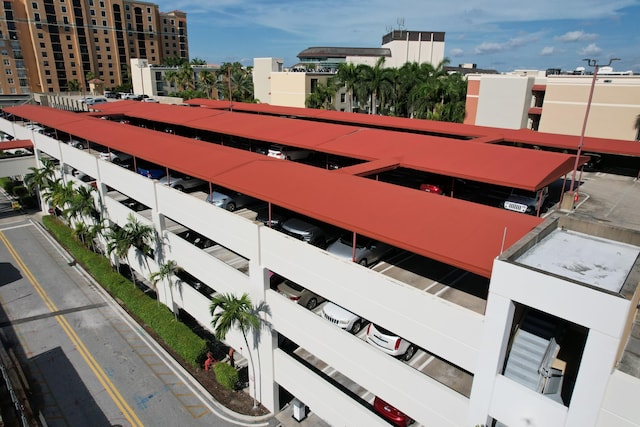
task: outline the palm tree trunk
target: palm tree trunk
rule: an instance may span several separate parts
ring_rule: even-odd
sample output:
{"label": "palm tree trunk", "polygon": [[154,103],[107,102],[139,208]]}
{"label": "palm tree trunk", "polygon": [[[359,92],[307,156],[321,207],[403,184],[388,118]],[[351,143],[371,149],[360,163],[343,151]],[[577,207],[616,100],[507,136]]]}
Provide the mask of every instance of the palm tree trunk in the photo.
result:
{"label": "palm tree trunk", "polygon": [[251,351],[250,350],[246,334],[244,330],[242,331],[245,342],[248,354],[249,354],[250,362],[252,370],[253,382],[253,407],[255,410],[258,406],[257,401],[257,392],[256,383],[257,379],[255,373],[255,368]]}

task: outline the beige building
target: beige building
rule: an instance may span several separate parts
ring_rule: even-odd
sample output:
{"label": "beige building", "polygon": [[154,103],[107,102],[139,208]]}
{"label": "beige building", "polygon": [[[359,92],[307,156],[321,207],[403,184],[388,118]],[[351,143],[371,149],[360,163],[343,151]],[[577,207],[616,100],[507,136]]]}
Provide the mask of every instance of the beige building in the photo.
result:
{"label": "beige building", "polygon": [[[325,84],[329,78],[334,76],[340,64],[347,63],[356,65],[363,64],[374,66],[380,57],[385,57],[384,67],[397,68],[408,62],[430,63],[436,66],[444,60],[444,32],[422,32],[402,30],[395,30],[383,36],[381,48],[317,47],[309,47],[298,54],[300,63],[284,70],[281,60],[270,58],[254,58],[254,72],[253,77],[255,98],[262,102],[274,105],[303,108],[307,98],[318,84]],[[346,111],[348,107],[344,90],[339,90],[334,101],[334,108],[339,111]]]}
{"label": "beige building", "polygon": [[[544,72],[523,70],[501,75],[469,75],[466,107],[467,111],[465,123],[478,125],[513,129],[528,128],[542,132],[572,135],[580,135],[584,122],[593,75],[552,75],[546,76]],[[638,140],[638,131],[635,127],[636,119],[640,112],[640,76],[604,72],[597,75],[585,133],[585,136],[626,140]]]}
{"label": "beige building", "polygon": [[74,90],[89,89],[86,77],[88,73],[103,81],[106,89],[131,82],[130,58],[145,58],[150,64],[160,64],[168,56],[188,57],[186,14],[179,12],[160,13],[155,3],[120,0],[85,0],[77,6],[44,0],[17,0],[2,2],[4,20],[0,21],[0,50],[5,71],[0,79],[0,94],[20,94],[35,92],[53,93]]}

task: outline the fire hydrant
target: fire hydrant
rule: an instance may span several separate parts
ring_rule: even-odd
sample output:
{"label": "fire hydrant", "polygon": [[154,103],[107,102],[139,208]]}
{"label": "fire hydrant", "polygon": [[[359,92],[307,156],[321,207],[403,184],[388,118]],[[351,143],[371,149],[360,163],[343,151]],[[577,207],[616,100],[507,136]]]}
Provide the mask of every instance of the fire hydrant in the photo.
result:
{"label": "fire hydrant", "polygon": [[215,362],[215,360],[212,353],[210,352],[207,353],[207,358],[204,363],[204,367],[205,371],[209,371]]}

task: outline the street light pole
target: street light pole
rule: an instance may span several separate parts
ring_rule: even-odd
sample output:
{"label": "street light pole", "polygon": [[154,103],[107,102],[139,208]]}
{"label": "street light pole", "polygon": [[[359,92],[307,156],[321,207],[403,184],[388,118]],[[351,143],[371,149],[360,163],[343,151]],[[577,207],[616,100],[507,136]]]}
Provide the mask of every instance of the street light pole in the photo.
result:
{"label": "street light pole", "polygon": [[[596,81],[599,68],[600,68],[597,59],[592,59],[586,58],[582,61],[586,61],[589,66],[594,68],[593,76],[592,80],[585,113],[583,124],[581,131],[577,152],[570,185],[570,191],[574,197],[574,202],[577,191],[574,194],[574,188],[576,175],[582,150],[586,128],[590,111]],[[621,59],[619,58],[611,58],[606,66],[611,65],[613,61]]]}

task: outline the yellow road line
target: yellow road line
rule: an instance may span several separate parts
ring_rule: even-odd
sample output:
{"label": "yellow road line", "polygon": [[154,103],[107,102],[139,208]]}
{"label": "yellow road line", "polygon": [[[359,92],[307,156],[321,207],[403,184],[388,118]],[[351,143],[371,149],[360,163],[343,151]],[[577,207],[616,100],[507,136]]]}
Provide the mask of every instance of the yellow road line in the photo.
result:
{"label": "yellow road line", "polygon": [[[59,315],[55,318],[77,349],[98,380],[102,385],[120,410],[132,426],[138,426],[142,427],[143,425],[133,410],[127,403],[100,366],[90,353],[84,344],[63,316]],[[5,245],[23,273],[31,283],[47,307],[52,312],[60,311],[58,309],[10,243],[2,231],[0,231],[0,239]]]}

